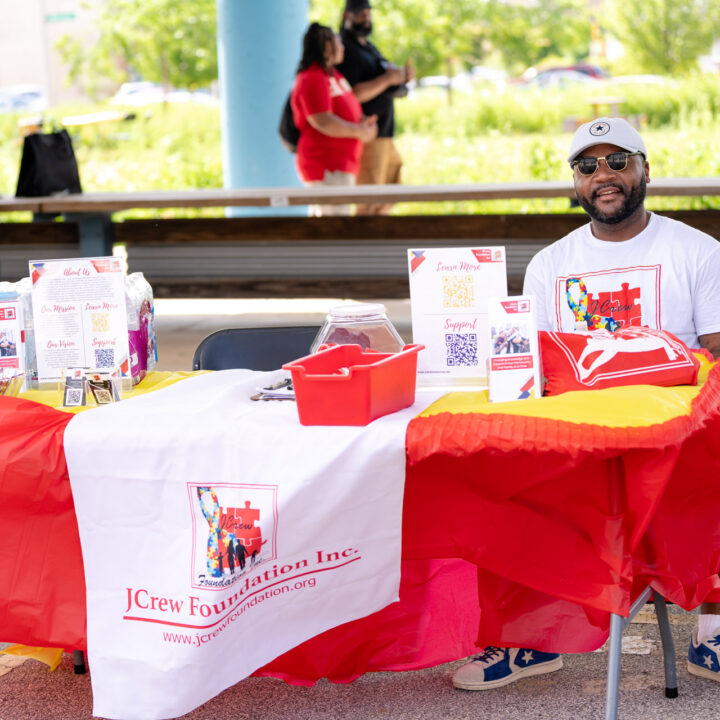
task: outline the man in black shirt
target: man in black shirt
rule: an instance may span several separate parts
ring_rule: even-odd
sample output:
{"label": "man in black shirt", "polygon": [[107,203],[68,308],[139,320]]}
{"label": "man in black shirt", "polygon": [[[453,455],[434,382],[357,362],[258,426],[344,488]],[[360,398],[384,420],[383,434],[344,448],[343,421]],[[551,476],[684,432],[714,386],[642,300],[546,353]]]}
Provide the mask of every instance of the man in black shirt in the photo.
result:
{"label": "man in black shirt", "polygon": [[[372,30],[371,7],[368,0],[347,0],[340,33],[345,47],[344,61],[336,67],[348,80],[356,96],[361,103],[366,116],[377,115],[378,134],[376,139],[365,144],[357,184],[378,184],[399,183],[402,160],[393,142],[394,130],[394,98],[406,94],[405,84],[415,76],[410,61],[401,69],[384,58],[380,51],[366,39]],[[387,204],[358,205],[356,214],[385,214],[391,206]]]}

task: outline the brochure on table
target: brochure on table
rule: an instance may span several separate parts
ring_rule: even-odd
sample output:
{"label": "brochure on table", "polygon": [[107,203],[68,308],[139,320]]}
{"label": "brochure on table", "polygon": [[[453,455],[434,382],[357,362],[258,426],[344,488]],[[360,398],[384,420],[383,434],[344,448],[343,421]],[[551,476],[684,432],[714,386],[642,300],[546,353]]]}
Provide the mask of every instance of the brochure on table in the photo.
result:
{"label": "brochure on table", "polygon": [[491,296],[507,295],[506,259],[505,247],[434,248],[408,251],[413,342],[424,345],[425,349],[418,357],[418,386],[453,387],[487,387],[486,361],[489,353],[488,336],[488,301]]}
{"label": "brochure on table", "polygon": [[536,301],[534,296],[491,298],[488,302],[489,332],[491,355],[488,360],[489,398],[490,402],[500,402],[539,397],[542,395],[539,348],[536,315]]}
{"label": "brochure on table", "polygon": [[125,273],[121,259],[112,257],[32,261],[29,265],[32,284],[32,300],[39,383],[61,380],[64,368],[83,367],[105,370],[119,369],[125,376],[128,372],[128,331],[125,295]]}
{"label": "brochure on table", "polygon": [[7,378],[19,375],[25,372],[25,339],[22,304],[20,300],[0,300],[0,378]]}

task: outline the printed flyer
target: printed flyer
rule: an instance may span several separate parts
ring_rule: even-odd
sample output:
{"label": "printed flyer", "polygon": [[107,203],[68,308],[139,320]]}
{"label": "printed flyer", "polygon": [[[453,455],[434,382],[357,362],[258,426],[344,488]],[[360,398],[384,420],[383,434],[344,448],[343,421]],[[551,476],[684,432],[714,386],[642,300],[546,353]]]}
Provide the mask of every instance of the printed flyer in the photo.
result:
{"label": "printed flyer", "polygon": [[487,385],[486,360],[488,356],[488,298],[507,294],[506,257],[505,247],[493,247],[408,250],[413,342],[425,345],[425,350],[418,355],[418,386],[483,387]]}
{"label": "printed flyer", "polygon": [[534,296],[492,298],[488,301],[489,321],[489,338],[491,354],[488,360],[489,392],[489,402],[500,402],[540,397],[542,393],[540,369],[540,359],[536,315],[536,301]]}
{"label": "printed flyer", "polygon": [[119,368],[124,376],[128,374],[128,333],[123,264],[120,258],[104,257],[35,261],[30,261],[29,266],[32,283],[32,300],[39,383],[56,381],[62,378],[64,368],[77,367],[110,370]]}
{"label": "printed flyer", "polygon": [[2,300],[0,304],[0,378],[10,378],[25,373],[25,339],[22,303],[18,300]]}

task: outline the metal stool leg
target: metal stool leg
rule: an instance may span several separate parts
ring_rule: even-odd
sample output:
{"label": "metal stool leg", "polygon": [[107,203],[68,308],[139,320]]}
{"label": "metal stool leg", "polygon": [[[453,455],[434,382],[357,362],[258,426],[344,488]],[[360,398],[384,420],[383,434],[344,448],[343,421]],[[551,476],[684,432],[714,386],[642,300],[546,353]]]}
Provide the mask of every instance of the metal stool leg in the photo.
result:
{"label": "metal stool leg", "polygon": [[86,674],[86,668],[83,651],[77,650],[73,650],[74,674]]}
{"label": "metal stool leg", "polygon": [[618,714],[618,699],[621,655],[622,635],[626,622],[622,616],[613,613],[611,616],[608,652],[608,670],[606,692],[606,709],[605,720],[617,720]]}
{"label": "metal stool leg", "polygon": [[678,697],[678,691],[674,642],[671,631],[665,598],[655,592],[654,596],[655,610],[662,643],[665,674],[665,696],[668,698],[674,698]]}

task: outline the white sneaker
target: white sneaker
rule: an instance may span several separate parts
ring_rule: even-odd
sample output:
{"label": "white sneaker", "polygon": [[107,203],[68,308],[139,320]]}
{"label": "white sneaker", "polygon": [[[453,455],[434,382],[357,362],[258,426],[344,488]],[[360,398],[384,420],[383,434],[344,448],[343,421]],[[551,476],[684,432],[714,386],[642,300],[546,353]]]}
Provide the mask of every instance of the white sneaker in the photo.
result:
{"label": "white sneaker", "polygon": [[687,666],[688,672],[697,676],[720,682],[720,635],[707,639],[703,643],[697,641],[697,628],[693,630],[689,648]]}
{"label": "white sneaker", "polygon": [[553,672],[563,667],[562,657],[556,653],[548,653],[526,648],[502,648],[489,646],[480,654],[476,656],[468,663],[459,668],[453,676],[453,684],[456,688],[468,690],[485,690],[505,686],[521,678]]}

